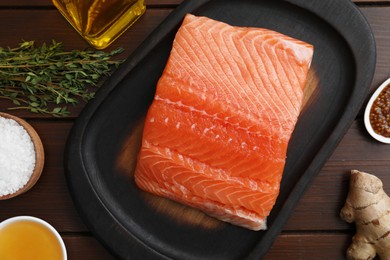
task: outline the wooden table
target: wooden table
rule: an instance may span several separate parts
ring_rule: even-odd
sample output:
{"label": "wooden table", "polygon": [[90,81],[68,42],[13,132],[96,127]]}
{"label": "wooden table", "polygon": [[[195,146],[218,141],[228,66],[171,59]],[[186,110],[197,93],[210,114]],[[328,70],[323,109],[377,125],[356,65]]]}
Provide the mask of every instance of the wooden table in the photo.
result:
{"label": "wooden table", "polygon": [[[348,189],[348,174],[351,169],[357,169],[375,174],[383,180],[386,189],[390,194],[390,146],[381,144],[370,138],[363,127],[362,113],[360,113],[339,145],[306,192],[291,215],[281,234],[277,239],[265,259],[343,259],[353,233],[353,226],[346,223],[339,218],[339,212],[345,200]],[[94,238],[84,224],[75,208],[68,189],[63,168],[64,149],[69,131],[86,103],[82,103],[71,109],[71,116],[63,119],[49,117],[22,111],[15,111],[11,113],[26,119],[37,130],[44,144],[46,155],[45,167],[41,178],[34,188],[25,194],[16,198],[0,202],[0,221],[10,217],[21,215],[32,215],[48,221],[61,233],[67,247],[69,259],[113,259],[109,252]],[[49,42],[53,39],[64,43],[65,49],[82,49],[88,46],[86,42],[76,33],[48,0],[1,0],[0,5],[0,46],[15,46],[22,40],[35,40],[37,44]],[[390,1],[359,1],[355,2],[371,24],[377,43],[377,63],[376,72],[371,87],[371,92],[390,75]],[[148,8],[146,14],[109,49],[121,46],[125,47],[124,57],[130,54],[142,41],[182,0],[146,0]],[[11,103],[0,99],[0,111],[6,112]]]}

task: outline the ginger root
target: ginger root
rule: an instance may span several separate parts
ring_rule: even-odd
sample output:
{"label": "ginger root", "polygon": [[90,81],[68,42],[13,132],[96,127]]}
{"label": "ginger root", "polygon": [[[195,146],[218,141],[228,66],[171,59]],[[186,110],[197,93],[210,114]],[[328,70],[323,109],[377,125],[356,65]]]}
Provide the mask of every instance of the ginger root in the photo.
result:
{"label": "ginger root", "polygon": [[345,204],[340,213],[340,217],[349,223],[355,222],[356,228],[356,233],[353,238],[352,242],[347,251],[347,259],[373,259],[377,254],[383,260],[390,259],[390,199],[383,189],[383,184],[380,179],[373,175],[356,170],[352,170],[351,175],[349,192]]}

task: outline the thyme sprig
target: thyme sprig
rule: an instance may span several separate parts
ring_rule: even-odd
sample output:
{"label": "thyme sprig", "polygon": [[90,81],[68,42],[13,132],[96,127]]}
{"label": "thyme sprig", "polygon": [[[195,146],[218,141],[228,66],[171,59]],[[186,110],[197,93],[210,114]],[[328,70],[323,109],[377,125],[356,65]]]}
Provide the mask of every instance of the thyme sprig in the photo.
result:
{"label": "thyme sprig", "polygon": [[64,51],[61,43],[53,40],[49,45],[43,44],[39,47],[35,46],[34,41],[24,41],[15,48],[0,48],[0,99],[9,99],[15,106],[8,109],[25,109],[35,113],[47,114],[58,117],[69,115],[68,105],[76,105],[81,100],[87,101],[93,98],[102,77],[109,76],[114,67],[118,67],[122,60],[112,60],[112,57],[122,52],[124,49],[119,48],[109,52],[90,50],[80,50]]}

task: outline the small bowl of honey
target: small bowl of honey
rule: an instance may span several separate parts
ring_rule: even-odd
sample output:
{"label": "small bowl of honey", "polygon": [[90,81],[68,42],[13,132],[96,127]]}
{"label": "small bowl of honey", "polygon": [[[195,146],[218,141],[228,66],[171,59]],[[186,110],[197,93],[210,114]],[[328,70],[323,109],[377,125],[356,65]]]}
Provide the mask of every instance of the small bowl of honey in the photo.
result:
{"label": "small bowl of honey", "polygon": [[370,135],[375,139],[383,143],[390,144],[390,78],[382,83],[374,93],[370,99],[366,107],[364,115],[364,123],[367,130]]}
{"label": "small bowl of honey", "polygon": [[67,260],[67,254],[65,245],[60,235],[50,224],[43,220],[32,216],[18,216],[7,219],[0,223],[0,259],[28,259],[33,260],[37,259],[42,260]]}

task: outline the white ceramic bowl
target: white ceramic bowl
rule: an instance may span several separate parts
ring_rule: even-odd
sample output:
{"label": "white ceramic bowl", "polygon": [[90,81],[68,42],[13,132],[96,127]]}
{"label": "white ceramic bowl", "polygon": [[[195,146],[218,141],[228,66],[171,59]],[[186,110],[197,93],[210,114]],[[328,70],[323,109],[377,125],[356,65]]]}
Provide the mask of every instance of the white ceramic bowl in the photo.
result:
{"label": "white ceramic bowl", "polygon": [[370,121],[370,112],[373,104],[376,99],[385,87],[389,85],[390,83],[390,78],[387,79],[387,80],[382,83],[374,93],[370,99],[366,107],[364,115],[364,123],[367,130],[370,135],[375,139],[383,143],[390,144],[390,138],[382,136],[376,133],[375,132],[372,127]]}
{"label": "white ceramic bowl", "polygon": [[[63,260],[67,260],[67,253],[65,245],[61,237],[54,227],[42,219],[30,216],[16,216],[18,217],[14,217],[7,219],[0,223],[0,235],[1,233],[1,229],[2,229],[10,225],[16,224],[17,222],[26,221],[33,222],[41,225],[51,233],[54,235],[57,241],[56,241],[59,245],[61,249],[62,259]],[[20,249],[23,250],[23,248]]]}

